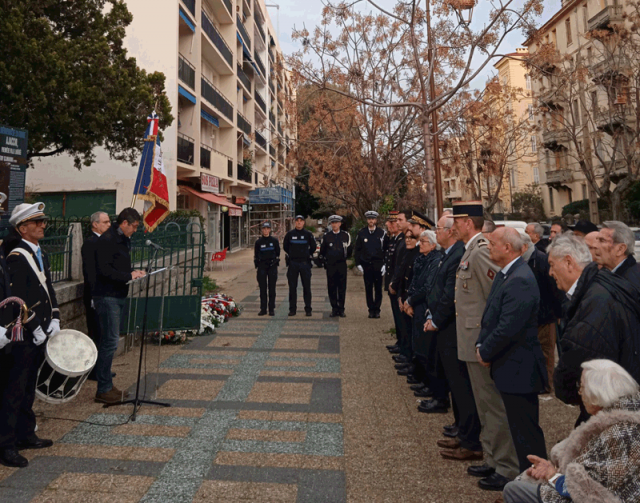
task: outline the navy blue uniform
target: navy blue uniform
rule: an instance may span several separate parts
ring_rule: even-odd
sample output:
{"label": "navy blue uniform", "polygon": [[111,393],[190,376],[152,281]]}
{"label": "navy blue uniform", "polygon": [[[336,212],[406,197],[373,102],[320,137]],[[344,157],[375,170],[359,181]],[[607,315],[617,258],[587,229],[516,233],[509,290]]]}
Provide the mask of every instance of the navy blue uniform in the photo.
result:
{"label": "navy blue uniform", "polygon": [[327,276],[328,292],[333,313],[344,315],[347,278],[347,267],[346,260],[350,253],[349,249],[351,242],[350,234],[342,230],[336,233],[331,230],[325,234],[320,250],[320,254],[324,259]]}
{"label": "navy blue uniform", "polygon": [[316,242],[312,233],[305,229],[299,230],[293,229],[286,234],[283,243],[283,247],[286,254],[286,258],[288,267],[287,276],[289,287],[289,307],[290,313],[295,313],[297,309],[297,293],[298,275],[302,281],[305,312],[310,313],[312,309],[311,304],[311,259],[316,248]]}
{"label": "navy blue uniform", "polygon": [[277,269],[279,264],[280,246],[277,238],[270,236],[266,237],[262,236],[256,242],[254,248],[254,264],[257,270],[257,279],[260,290],[260,311],[265,313],[268,304],[269,313],[273,313],[275,306],[277,274]]}
{"label": "navy blue uniform", "polygon": [[369,314],[375,316],[379,316],[382,299],[382,278],[381,269],[384,264],[385,254],[384,247],[385,233],[381,228],[375,228],[372,232],[367,226],[359,231],[356,239],[355,248],[355,260],[356,266],[361,266],[363,269],[366,297]]}

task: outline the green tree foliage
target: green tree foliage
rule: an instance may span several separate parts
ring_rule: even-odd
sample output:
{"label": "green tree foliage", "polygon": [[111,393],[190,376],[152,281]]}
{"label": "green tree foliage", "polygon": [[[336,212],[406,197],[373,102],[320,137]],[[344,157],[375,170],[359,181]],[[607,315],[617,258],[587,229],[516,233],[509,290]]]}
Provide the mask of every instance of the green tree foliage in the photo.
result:
{"label": "green tree foliage", "polygon": [[512,196],[512,210],[515,217],[526,221],[533,221],[538,222],[546,220],[540,186],[532,184],[527,186],[522,192],[515,192]]}
{"label": "green tree foliage", "polygon": [[71,155],[77,169],[94,162],[93,148],[103,146],[113,159],[134,163],[141,147],[148,114],[155,108],[160,118],[160,128],[164,129],[172,123],[171,107],[164,91],[165,75],[158,72],[148,73],[137,66],[135,58],[128,57],[123,42],[126,27],[132,22],[132,16],[123,0],[5,0],[0,3],[0,123],[29,130],[29,159],[65,153]]}

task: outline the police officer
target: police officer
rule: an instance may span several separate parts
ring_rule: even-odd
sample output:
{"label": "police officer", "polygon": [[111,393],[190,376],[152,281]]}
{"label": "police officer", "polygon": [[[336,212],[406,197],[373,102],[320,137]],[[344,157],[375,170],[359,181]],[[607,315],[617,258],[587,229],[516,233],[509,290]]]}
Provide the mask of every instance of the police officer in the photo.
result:
{"label": "police officer", "polygon": [[306,316],[312,316],[312,311],[311,302],[312,298],[311,291],[311,260],[316,247],[316,242],[312,233],[304,229],[305,219],[302,215],[295,216],[295,228],[287,233],[283,241],[283,246],[285,253],[285,260],[288,267],[287,276],[289,287],[289,316],[295,316],[297,309],[297,293],[298,275],[302,282]]}
{"label": "police officer", "polygon": [[350,253],[351,238],[349,233],[341,230],[342,217],[333,214],[329,219],[332,230],[326,233],[321,246],[320,255],[324,258],[327,277],[328,292],[332,308],[331,317],[345,317],[345,301],[347,278],[347,267],[346,260]]}
{"label": "police officer", "polygon": [[[3,426],[0,430],[0,440],[1,462],[9,466],[22,467],[28,466],[28,461],[16,451],[24,449],[39,449],[49,447],[54,443],[50,440],[40,439],[35,435],[36,419],[32,408],[35,398],[35,389],[38,369],[43,359],[47,337],[54,337],[60,330],[60,320],[57,300],[51,281],[49,262],[38,243],[43,237],[47,218],[44,212],[45,205],[41,203],[29,204],[24,203],[16,206],[9,221],[19,239],[7,257],[7,264],[12,295],[21,298],[28,307],[34,307],[24,325],[24,342],[9,343],[12,381],[4,390],[2,406]],[[7,370],[3,369],[4,376]]]}
{"label": "police officer", "polygon": [[276,291],[277,273],[277,269],[279,265],[280,247],[278,240],[271,235],[271,224],[268,222],[264,222],[261,229],[262,235],[256,242],[254,248],[254,264],[257,270],[257,279],[260,290],[260,310],[257,316],[263,316],[267,314],[267,287],[268,289],[268,301],[269,315],[274,317]]}
{"label": "police officer", "polygon": [[357,269],[364,274],[364,280],[367,304],[369,312],[369,318],[379,318],[382,299],[382,277],[384,270],[384,240],[385,234],[383,230],[377,227],[377,219],[379,215],[376,211],[369,211],[365,213],[368,226],[360,230],[357,236],[355,246],[355,261]]}

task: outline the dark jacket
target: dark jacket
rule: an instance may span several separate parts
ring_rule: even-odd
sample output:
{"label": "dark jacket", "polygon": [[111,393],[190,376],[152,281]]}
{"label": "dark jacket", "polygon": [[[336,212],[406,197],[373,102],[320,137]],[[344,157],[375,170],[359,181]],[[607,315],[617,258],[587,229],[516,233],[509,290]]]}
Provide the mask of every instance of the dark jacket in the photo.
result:
{"label": "dark jacket", "polygon": [[559,348],[560,355],[553,379],[557,397],[565,403],[576,404],[581,403],[577,386],[580,381],[582,370],[580,366],[583,362],[594,359],[609,359],[619,364],[633,376],[636,381],[640,381],[640,308],[637,301],[637,292],[630,283],[605,269],[598,269],[597,263],[591,263],[583,270],[560,325]]}
{"label": "dark jacket", "polygon": [[543,253],[546,253],[546,250],[549,245],[549,239],[547,238],[542,238],[534,245],[536,249],[537,249]]}
{"label": "dark jacket", "polygon": [[129,288],[128,283],[132,278],[132,269],[130,253],[131,241],[119,229],[116,223],[98,238],[96,257],[98,272],[93,297],[108,297],[123,298],[127,297]]}
{"label": "dark jacket", "polygon": [[434,249],[429,254],[425,255],[419,254],[414,263],[413,277],[408,290],[408,295],[406,300],[410,306],[414,308],[419,305],[426,304],[426,300],[432,285],[436,271],[443,257],[442,252]]}
{"label": "dark jacket", "polygon": [[457,241],[446,255],[442,259],[438,265],[433,284],[427,296],[427,306],[430,312],[433,324],[438,328],[437,334],[439,346],[457,348],[455,304],[455,291],[456,273],[465,249],[463,241]]}
{"label": "dark jacket", "polygon": [[397,295],[404,301],[408,298],[408,290],[412,280],[414,272],[414,264],[419,255],[419,247],[417,246],[412,249],[405,249],[402,268],[402,277],[398,285]]}
{"label": "dark jacket", "polygon": [[540,305],[538,317],[538,326],[546,325],[552,323],[561,318],[562,314],[562,304],[565,296],[557,287],[555,280],[549,274],[549,269],[548,256],[536,247],[534,247],[533,252],[527,262],[534,274],[540,291]]}
{"label": "dark jacket", "polygon": [[7,264],[9,272],[11,293],[25,302],[26,306],[30,308],[39,302],[30,313],[26,326],[25,335],[25,340],[32,340],[31,332],[39,326],[47,333],[52,318],[60,320],[60,315],[55,291],[51,282],[50,267],[47,255],[43,252],[42,257],[46,280],[47,292],[44,288],[25,257],[15,250],[17,248],[21,248],[27,251],[32,256],[36,266],[40,267],[35,254],[29,245],[21,240],[7,257]]}
{"label": "dark jacket", "polygon": [[481,329],[478,339],[480,355],[485,362],[491,363],[491,374],[498,390],[505,393],[520,394],[545,391],[547,384],[546,364],[538,338],[538,312],[540,300],[540,294],[534,274],[521,257],[508,269],[506,276],[501,272],[497,273],[492,286],[482,318]]}
{"label": "dark jacket", "polygon": [[316,249],[316,242],[312,233],[305,229],[299,230],[293,229],[285,235],[283,242],[283,248],[289,259],[289,260],[300,261],[310,261]]}
{"label": "dark jacket", "polygon": [[319,253],[322,256],[326,266],[331,267],[346,262],[346,260],[350,254],[351,237],[346,231],[341,230],[337,233],[330,231],[325,234]]}
{"label": "dark jacket", "polygon": [[255,242],[254,249],[254,267],[260,267],[269,268],[274,265],[279,266],[280,247],[278,239],[270,235],[267,237],[262,236]]}
{"label": "dark jacket", "polygon": [[84,295],[85,299],[91,299],[93,291],[95,287],[97,276],[97,268],[96,255],[99,236],[92,231],[90,236],[84,240],[81,250],[83,275],[84,279]]}
{"label": "dark jacket", "polygon": [[395,251],[394,264],[394,269],[391,276],[389,287],[393,289],[397,293],[400,286],[399,286],[404,277],[404,261],[407,250],[404,235],[402,235],[402,239],[400,239],[397,243]]}
{"label": "dark jacket", "polygon": [[354,254],[355,262],[356,266],[363,265],[375,265],[381,268],[384,261],[384,242],[385,234],[383,230],[377,227],[372,233],[367,226],[359,231],[356,240]]}
{"label": "dark jacket", "polygon": [[399,233],[395,236],[385,235],[383,249],[384,247],[384,262],[385,266],[384,285],[385,290],[388,290],[389,285],[394,274],[396,261],[396,249],[399,242],[404,240],[404,233]]}
{"label": "dark jacket", "polygon": [[618,269],[614,273],[624,278],[633,286],[638,290],[640,290],[640,266],[637,262],[633,255],[629,255],[620,265]]}
{"label": "dark jacket", "polygon": [[[0,301],[3,301],[7,298],[12,296],[10,284],[10,275],[2,248],[0,246]],[[0,323],[3,327],[15,319],[19,312],[15,305],[13,306],[8,304],[1,308],[0,309]],[[11,338],[11,333],[7,332],[6,337]]]}

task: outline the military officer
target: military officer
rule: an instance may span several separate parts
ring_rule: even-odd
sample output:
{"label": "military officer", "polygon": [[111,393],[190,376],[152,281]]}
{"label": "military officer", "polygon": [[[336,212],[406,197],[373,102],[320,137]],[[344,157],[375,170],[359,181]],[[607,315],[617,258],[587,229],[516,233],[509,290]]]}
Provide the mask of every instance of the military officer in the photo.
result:
{"label": "military officer", "polygon": [[458,359],[466,362],[475,402],[482,429],[480,437],[485,463],[479,466],[471,466],[466,470],[470,475],[480,477],[479,486],[487,490],[502,490],[507,481],[512,480],[520,473],[515,448],[511,437],[505,409],[501,396],[492,379],[490,369],[481,365],[476,358],[476,345],[481,328],[481,321],[494,278],[499,269],[489,258],[488,241],[482,235],[484,220],[482,202],[478,201],[453,203],[454,228],[465,247],[456,275],[455,294]]}
{"label": "military officer", "polygon": [[347,278],[347,267],[346,260],[350,253],[351,237],[348,233],[340,229],[342,222],[342,217],[333,214],[328,220],[332,230],[325,234],[320,251],[320,255],[324,258],[327,277],[328,292],[332,309],[331,317],[345,317],[345,301]]}
{"label": "military officer", "polygon": [[35,389],[38,369],[44,357],[45,341],[60,332],[60,316],[55,292],[52,285],[48,257],[42,252],[38,241],[43,238],[47,219],[44,213],[45,204],[41,203],[29,204],[25,203],[16,206],[9,220],[19,238],[7,257],[7,261],[12,295],[21,298],[31,310],[24,329],[24,343],[11,343],[12,363],[15,374],[15,380],[10,389],[4,391],[2,415],[6,414],[4,403],[8,403],[9,414],[13,416],[13,420],[8,420],[9,430],[0,432],[0,448],[2,452],[2,462],[10,466],[25,467],[29,462],[16,451],[24,449],[39,449],[49,447],[54,443],[50,440],[41,439],[35,434],[36,420],[32,409],[35,397]]}
{"label": "military officer", "polygon": [[289,316],[295,316],[297,309],[297,292],[298,276],[300,276],[303,288],[303,296],[306,316],[312,316],[312,311],[311,302],[312,298],[311,291],[311,260],[316,248],[316,242],[312,233],[304,228],[305,220],[304,216],[298,214],[295,218],[295,228],[286,234],[283,241],[283,246],[285,253],[285,258],[288,268],[287,276],[289,287]]}
{"label": "military officer", "polygon": [[357,236],[355,246],[355,261],[357,269],[364,274],[364,280],[367,304],[369,312],[369,318],[379,318],[382,299],[382,277],[384,270],[384,240],[385,234],[383,230],[377,227],[377,219],[379,215],[376,211],[369,211],[365,213],[368,226],[360,230]]}
{"label": "military officer", "polygon": [[404,238],[404,234],[399,231],[397,223],[398,210],[390,211],[386,222],[387,232],[385,236],[383,244],[384,254],[384,271],[383,275],[384,279],[384,290],[388,292],[388,288],[395,266],[395,253],[398,242]]}
{"label": "military officer", "polygon": [[[267,314],[267,304],[269,311],[269,315],[274,317],[276,291],[277,273],[277,269],[279,264],[280,246],[277,238],[271,236],[271,224],[268,222],[264,222],[261,229],[262,235],[256,242],[254,248],[254,264],[257,270],[257,279],[260,290],[260,310],[257,316],[263,316]],[[267,290],[268,292],[268,304],[267,301]]]}

